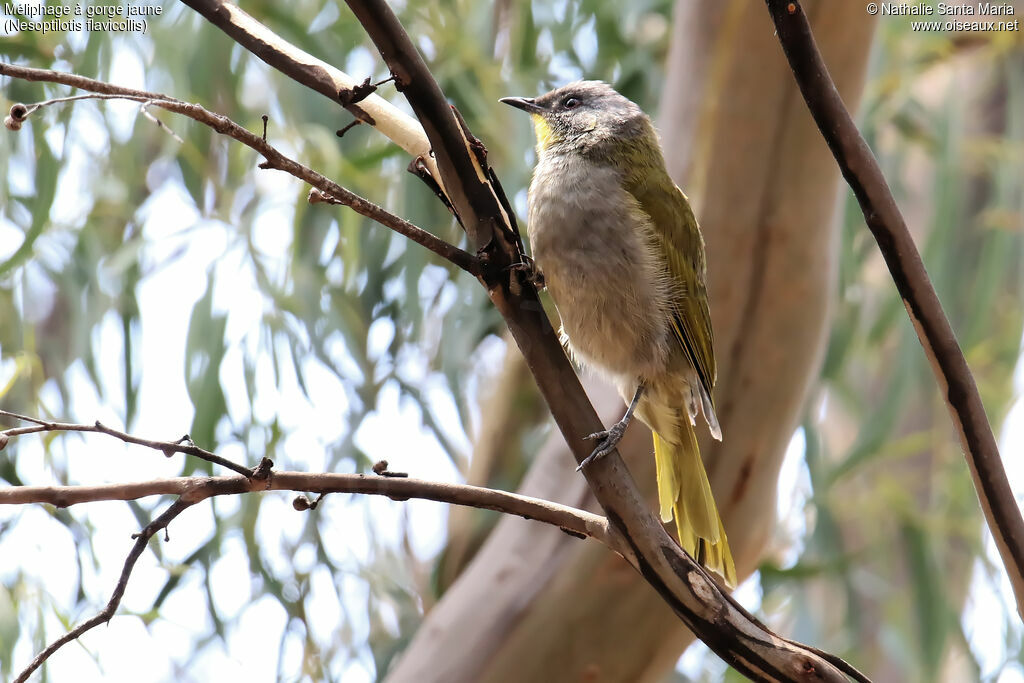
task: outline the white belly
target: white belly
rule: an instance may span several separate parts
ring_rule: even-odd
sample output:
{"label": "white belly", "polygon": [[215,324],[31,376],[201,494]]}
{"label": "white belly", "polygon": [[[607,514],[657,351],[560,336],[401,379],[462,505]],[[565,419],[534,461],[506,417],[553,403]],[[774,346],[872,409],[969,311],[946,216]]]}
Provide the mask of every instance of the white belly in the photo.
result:
{"label": "white belly", "polygon": [[[623,190],[616,171],[591,164],[579,156],[546,158],[537,167],[530,191],[529,231],[533,252],[558,310],[571,350],[580,360],[622,382],[632,382],[663,373],[669,360],[669,325],[668,288],[661,259],[651,248],[648,219],[631,196]],[[581,179],[568,182],[565,178]]]}

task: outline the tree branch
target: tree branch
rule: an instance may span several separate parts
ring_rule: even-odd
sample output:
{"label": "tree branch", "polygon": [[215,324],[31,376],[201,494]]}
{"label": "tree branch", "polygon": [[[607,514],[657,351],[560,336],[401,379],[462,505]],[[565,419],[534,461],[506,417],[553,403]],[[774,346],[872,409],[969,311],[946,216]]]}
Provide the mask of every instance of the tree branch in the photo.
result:
{"label": "tree branch", "polygon": [[[502,314],[533,373],[558,426],[578,463],[588,455],[591,447],[582,437],[602,427],[549,323],[535,291],[519,271],[507,269],[518,257],[515,234],[496,189],[488,181],[493,175],[470,146],[466,130],[460,126],[434,78],[394,14],[383,0],[346,0],[382,54],[431,141],[448,194],[484,264],[483,281],[493,302]],[[583,471],[611,526],[622,534],[636,558],[630,562],[659,593],[680,619],[720,656],[740,672],[755,680],[845,681],[842,671],[860,680],[867,680],[843,662],[776,636],[739,606],[669,535],[652,514],[616,450]]]}
{"label": "tree branch", "polygon": [[176,441],[158,441],[140,438],[106,426],[97,421],[92,425],[53,422],[22,415],[4,410],[0,410],[0,416],[35,423],[33,427],[10,428],[0,432],[0,449],[6,446],[9,438],[27,434],[46,432],[95,432],[110,435],[126,443],[145,446],[159,451],[168,457],[176,453],[183,453],[226,468],[236,472],[246,477],[252,477],[255,471],[196,446],[187,435]]}
{"label": "tree branch", "polygon": [[182,0],[182,2],[200,14],[244,48],[272,67],[301,84],[344,106],[359,121],[373,126],[423,164],[443,190],[443,185],[426,136],[418,122],[382,98],[372,93],[372,88],[367,81],[362,83],[336,68],[312,56],[286,41],[232,3],[218,0]]}
{"label": "tree branch", "polygon": [[1005,474],[997,444],[972,375],[897,204],[872,153],[842,101],[819,52],[805,14],[799,2],[766,0],[778,37],[806,103],[845,178],[859,202],[867,224],[877,242],[947,402],[953,423],[959,434],[978,497],[1014,591],[1019,615],[1024,619],[1024,520]]}
{"label": "tree branch", "polygon": [[[177,495],[177,499],[168,510],[135,536],[136,542],[125,563],[111,598],[99,613],[58,638],[37,655],[15,680],[24,681],[53,654],[63,646],[98,625],[109,621],[115,613],[135,564],[151,536],[187,508],[210,497],[268,491],[288,491],[320,493],[357,493],[383,495],[398,501],[416,498],[493,510],[554,525],[572,536],[594,538],[627,558],[630,554],[628,546],[603,516],[527,496],[474,486],[425,481],[387,473],[383,460],[374,470],[378,475],[288,472],[273,472],[271,461],[266,458],[252,471],[191,445],[144,439],[102,426],[53,422],[0,410],[0,414],[34,423],[32,427],[13,428],[0,432],[0,449],[7,446],[11,437],[42,432],[97,432],[113,436],[127,443],[145,446],[165,453],[184,452],[234,469],[243,476],[192,477],[97,485],[19,486],[0,488],[0,506],[46,503],[62,508],[88,502],[119,500],[134,500],[153,495]],[[300,497],[292,504],[299,510],[309,509],[309,503]]]}
{"label": "tree branch", "polygon": [[242,476],[186,477],[117,484],[58,486],[19,486],[0,489],[0,505],[44,503],[62,508],[89,502],[121,500],[134,500],[153,495],[176,495],[191,504],[216,496],[268,491],[289,491],[315,493],[348,493],[386,496],[399,502],[413,498],[491,510],[553,525],[574,536],[592,538],[618,551],[621,544],[610,529],[607,520],[599,515],[556,503],[508,492],[468,485],[434,482],[412,478],[343,473],[311,473],[268,470],[263,480]]}
{"label": "tree branch", "polygon": [[[244,476],[190,477],[115,484],[60,486],[20,486],[0,488],[0,505],[47,503],[62,508],[86,502],[137,499],[153,495],[177,495],[178,499],[160,516],[135,536],[136,542],[127,558],[110,600],[98,614],[75,627],[42,650],[15,680],[24,681],[60,648],[100,624],[108,622],[116,612],[135,564],[152,535],[189,507],[210,497],[272,490],[326,493],[361,493],[387,496],[398,501],[416,498],[493,510],[551,524],[576,537],[596,539],[615,551],[628,556],[629,548],[603,517],[555,503],[517,494],[473,486],[423,481],[387,473],[384,460],[373,469],[379,475],[287,472],[272,472],[272,462],[264,458],[258,468],[250,470],[192,445],[187,436],[176,442],[143,439],[97,423],[93,425],[55,422],[1,410],[0,415],[32,423],[31,427],[10,428],[0,432],[0,450],[6,447],[12,437],[43,432],[94,432],[113,436],[127,443],[145,446],[164,453],[183,452],[233,469]],[[308,503],[300,505],[297,497],[295,509],[308,509]]]}
{"label": "tree branch", "polygon": [[[109,621],[115,614],[135,564],[152,535],[189,507],[210,497],[267,491],[291,491],[321,493],[357,493],[383,495],[398,501],[416,498],[493,510],[553,525],[573,536],[598,540],[617,552],[629,554],[628,548],[605,518],[582,510],[522,495],[474,486],[433,482],[409,478],[352,474],[288,472],[274,472],[268,467],[257,476],[187,477],[140,482],[87,486],[25,486],[0,488],[0,505],[47,503],[62,508],[86,502],[118,500],[134,500],[153,495],[178,495],[171,507],[139,533],[108,603],[99,613],[58,638],[37,655],[15,681],[22,682],[60,648],[96,626]],[[130,442],[146,445],[145,441],[129,436]]]}
{"label": "tree branch", "polygon": [[111,597],[106,606],[96,615],[72,629],[42,650],[22,672],[14,679],[14,683],[22,683],[54,653],[64,645],[76,639],[96,626],[110,621],[119,605],[136,562],[144,550],[150,538],[158,531],[165,528],[176,517],[193,504],[180,497],[163,513],[140,532],[133,536],[136,540],[124,563],[122,571]]}
{"label": "tree branch", "polygon": [[[340,203],[425,247],[462,269],[474,275],[479,275],[478,261],[474,256],[452,245],[341,186],[322,175],[282,154],[262,137],[257,136],[225,116],[211,112],[201,106],[161,94],[126,88],[72,74],[0,63],[0,75],[32,81],[54,82],[93,92],[116,96],[154,106],[186,116],[242,143],[263,155],[266,161],[260,164],[260,168],[281,170],[311,185]],[[33,109],[16,103],[11,109],[10,117],[20,124]]]}

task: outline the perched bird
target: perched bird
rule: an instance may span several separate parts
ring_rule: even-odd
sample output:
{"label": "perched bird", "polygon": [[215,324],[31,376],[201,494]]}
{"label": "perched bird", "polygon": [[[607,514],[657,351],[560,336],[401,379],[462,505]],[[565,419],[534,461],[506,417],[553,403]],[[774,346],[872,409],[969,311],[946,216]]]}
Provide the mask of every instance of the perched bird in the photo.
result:
{"label": "perched bird", "polygon": [[614,449],[634,413],[653,430],[661,519],[666,522],[675,519],[681,547],[733,587],[736,581],[734,564],[698,448],[695,430],[697,416],[702,413],[714,438],[722,439],[711,392],[717,375],[705,277],[704,241],[686,196],[670,179],[652,121],[639,107],[603,82],[580,80],[535,98],[509,97],[500,101],[532,114],[538,159],[528,194],[528,231],[533,257],[561,318],[563,342],[574,359],[610,377],[629,406],[622,420],[608,430],[587,437],[601,440],[582,466]]}

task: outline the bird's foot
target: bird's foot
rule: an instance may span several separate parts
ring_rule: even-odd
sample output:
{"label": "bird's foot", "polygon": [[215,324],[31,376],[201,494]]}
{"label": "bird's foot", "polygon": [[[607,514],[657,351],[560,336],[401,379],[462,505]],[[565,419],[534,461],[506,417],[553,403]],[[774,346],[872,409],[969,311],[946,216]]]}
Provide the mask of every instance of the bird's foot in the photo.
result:
{"label": "bird's foot", "polygon": [[617,445],[621,440],[631,420],[646,386],[640,382],[628,407],[622,418],[608,429],[596,432],[583,438],[587,440],[599,440],[598,446],[580,463],[576,469],[577,473],[585,466],[615,449]]}
{"label": "bird's foot", "polygon": [[533,258],[523,254],[521,262],[513,264],[509,267],[510,270],[523,272],[530,283],[539,291],[545,289],[546,285],[544,276]]}
{"label": "bird's foot", "polygon": [[576,471],[578,472],[584,467],[613,451],[621,440],[629,423],[628,417],[614,424],[611,428],[590,434],[583,439],[588,440],[598,440],[598,444],[592,452],[577,466]]}

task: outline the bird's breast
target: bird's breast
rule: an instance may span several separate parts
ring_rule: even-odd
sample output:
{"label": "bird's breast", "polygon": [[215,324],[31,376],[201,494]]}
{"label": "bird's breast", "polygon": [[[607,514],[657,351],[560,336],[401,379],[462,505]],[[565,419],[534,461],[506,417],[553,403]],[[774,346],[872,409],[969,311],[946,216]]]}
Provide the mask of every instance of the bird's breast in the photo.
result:
{"label": "bird's breast", "polygon": [[559,313],[572,353],[585,363],[618,378],[642,378],[661,374],[669,360],[669,289],[662,258],[654,249],[649,218],[630,194],[623,189],[620,174],[613,168],[596,164],[576,155],[542,157],[536,169],[529,193],[529,234],[534,255]]}

